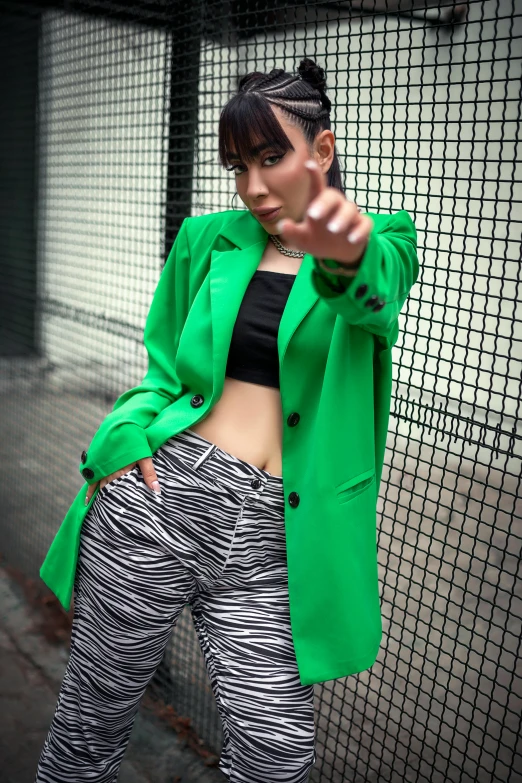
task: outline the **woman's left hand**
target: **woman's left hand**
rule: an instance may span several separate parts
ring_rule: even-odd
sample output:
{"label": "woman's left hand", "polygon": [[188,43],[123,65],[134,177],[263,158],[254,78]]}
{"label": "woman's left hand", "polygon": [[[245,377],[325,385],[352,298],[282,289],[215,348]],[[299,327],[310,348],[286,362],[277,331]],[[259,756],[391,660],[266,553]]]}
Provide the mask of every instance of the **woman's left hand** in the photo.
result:
{"label": "woman's left hand", "polygon": [[[327,186],[326,177],[315,160],[309,159],[304,164],[311,176],[310,200],[303,220],[299,224],[289,218],[281,219],[277,225],[283,242],[295,249],[309,253],[318,258],[335,260],[348,266],[357,265],[363,257],[374,224],[370,218],[360,214],[356,205],[348,201],[342,192],[335,188]],[[334,224],[330,230],[329,224]]]}

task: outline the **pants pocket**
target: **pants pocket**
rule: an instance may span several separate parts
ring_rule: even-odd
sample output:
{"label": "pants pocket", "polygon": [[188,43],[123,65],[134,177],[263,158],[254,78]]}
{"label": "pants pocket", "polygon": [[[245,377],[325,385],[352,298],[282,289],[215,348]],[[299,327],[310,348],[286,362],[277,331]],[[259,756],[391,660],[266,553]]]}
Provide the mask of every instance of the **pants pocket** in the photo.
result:
{"label": "pants pocket", "polygon": [[98,496],[102,496],[111,491],[120,484],[125,482],[130,476],[132,474],[140,470],[139,466],[137,463],[133,468],[120,476],[113,479],[102,487],[98,489]]}

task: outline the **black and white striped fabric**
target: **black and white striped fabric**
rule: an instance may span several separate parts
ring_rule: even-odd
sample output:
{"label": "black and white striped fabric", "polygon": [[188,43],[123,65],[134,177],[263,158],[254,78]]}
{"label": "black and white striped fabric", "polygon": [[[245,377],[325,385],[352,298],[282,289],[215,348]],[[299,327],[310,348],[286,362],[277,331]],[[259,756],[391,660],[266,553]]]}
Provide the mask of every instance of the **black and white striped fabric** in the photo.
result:
{"label": "black and white striped fabric", "polygon": [[138,466],[105,486],[96,497],[83,523],[74,595],[75,604],[70,657],[51,726],[40,757],[35,783],[116,782],[142,694],[161,660],[171,632],[185,604],[189,603],[222,721],[224,741],[219,768],[232,783],[305,783],[315,761],[314,686],[300,683],[290,627],[282,477],[275,476],[224,451],[188,429],[165,442],[152,457],[162,491],[158,496],[147,488]]}

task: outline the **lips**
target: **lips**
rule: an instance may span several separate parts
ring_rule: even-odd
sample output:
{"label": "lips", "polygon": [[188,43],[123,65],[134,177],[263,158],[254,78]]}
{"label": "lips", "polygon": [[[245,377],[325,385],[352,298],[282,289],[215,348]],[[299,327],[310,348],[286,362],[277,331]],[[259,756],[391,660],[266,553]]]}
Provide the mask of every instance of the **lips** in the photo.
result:
{"label": "lips", "polygon": [[263,221],[272,219],[276,217],[282,208],[280,207],[267,212],[261,213],[255,213],[258,218]]}

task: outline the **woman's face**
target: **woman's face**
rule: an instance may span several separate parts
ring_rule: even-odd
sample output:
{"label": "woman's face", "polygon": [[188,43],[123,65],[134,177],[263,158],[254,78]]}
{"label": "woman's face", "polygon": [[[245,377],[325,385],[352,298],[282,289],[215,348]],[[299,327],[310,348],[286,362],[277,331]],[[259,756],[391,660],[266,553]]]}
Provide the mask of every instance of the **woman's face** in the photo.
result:
{"label": "woman's face", "polygon": [[[268,144],[261,142],[264,148],[258,152],[253,163],[245,164],[233,155],[233,145],[228,157],[230,166],[234,166],[237,193],[245,205],[254,215],[269,234],[277,234],[276,225],[281,218],[290,218],[298,222],[302,220],[309,202],[310,175],[304,165],[305,161],[312,158],[318,162],[325,174],[329,169],[334,156],[335,137],[330,130],[322,130],[315,139],[312,150],[309,149],[302,131],[288,122],[277,106],[272,108],[294,148],[288,150],[281,158]],[[265,217],[261,214],[257,214],[255,209],[280,208],[277,212]]]}

